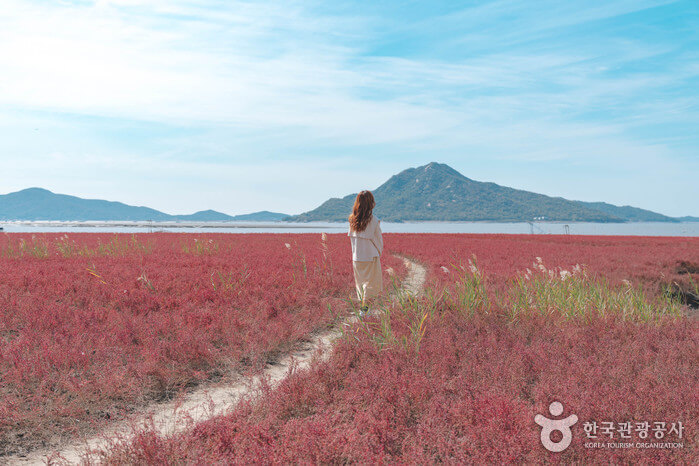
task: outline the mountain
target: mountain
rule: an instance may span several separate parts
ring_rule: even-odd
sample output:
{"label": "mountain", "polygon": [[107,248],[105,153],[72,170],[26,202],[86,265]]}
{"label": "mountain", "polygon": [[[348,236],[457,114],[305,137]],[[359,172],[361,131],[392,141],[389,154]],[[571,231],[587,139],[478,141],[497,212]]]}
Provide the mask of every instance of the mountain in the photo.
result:
{"label": "mountain", "polygon": [[234,217],[212,210],[206,210],[202,211],[199,211],[194,214],[171,216],[178,220],[191,221],[229,221],[234,219]]}
{"label": "mountain", "polygon": [[[394,176],[373,191],[377,201],[376,215],[385,220],[397,222],[406,221],[500,221],[504,222],[541,220],[558,221],[621,222],[634,221],[675,222],[697,222],[699,217],[688,217],[671,218],[651,211],[629,206],[621,207],[602,202],[572,201],[469,179],[447,165],[434,162],[421,167],[408,169]],[[95,199],[86,199],[52,192],[41,188],[31,188],[0,196],[0,220],[84,221],[89,220],[116,221],[278,221],[282,220],[302,222],[311,221],[346,221],[356,194],[330,199],[314,210],[295,216],[266,211],[233,216],[210,210],[201,211],[188,215],[171,215],[151,208]]]}
{"label": "mountain", "polygon": [[633,222],[679,222],[679,220],[651,211],[630,206],[623,206],[621,207],[603,202],[592,202],[574,201],[589,208],[602,212]]}
{"label": "mountain", "polygon": [[172,216],[151,208],[131,206],[123,203],[92,199],[83,199],[78,197],[61,194],[56,194],[41,188],[30,188],[24,190],[0,196],[0,219],[5,220],[112,220],[159,221],[172,220]]}
{"label": "mountain", "polygon": [[0,220],[45,220],[84,221],[88,220],[121,221],[125,220],[136,221],[174,221],[178,220],[197,221],[219,221],[232,220],[230,216],[211,210],[203,211],[188,215],[170,215],[148,207],[132,206],[119,202],[91,199],[85,199],[74,196],[53,193],[45,189],[39,188],[31,188],[0,196]]}
{"label": "mountain", "polygon": [[279,213],[267,211],[261,211],[248,214],[243,214],[232,217],[232,220],[241,221],[280,221],[290,216],[287,214]]}
{"label": "mountain", "polygon": [[[493,183],[473,181],[447,165],[433,162],[421,167],[408,169],[394,176],[373,191],[377,204],[375,211],[378,217],[387,221],[497,221],[506,222],[539,220],[556,221],[625,222],[633,218],[652,214],[660,218],[669,218],[662,215],[629,207],[618,207],[602,203],[586,203],[548,196],[502,186]],[[331,198],[314,210],[286,219],[290,221],[346,221],[357,193],[340,198]]]}

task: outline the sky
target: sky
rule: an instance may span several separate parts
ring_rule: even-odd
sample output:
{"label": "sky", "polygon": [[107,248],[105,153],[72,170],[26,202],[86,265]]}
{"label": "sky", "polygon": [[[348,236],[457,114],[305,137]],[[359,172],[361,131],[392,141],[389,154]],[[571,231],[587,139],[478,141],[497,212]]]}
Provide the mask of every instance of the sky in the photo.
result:
{"label": "sky", "polygon": [[0,11],[0,195],[29,187],[42,187],[60,193],[144,205],[177,215],[211,208],[231,215],[266,210],[295,214],[315,208],[326,199],[375,188],[397,172],[434,161],[446,163],[470,178],[564,198],[636,206],[675,216],[699,214],[699,2],[642,0],[383,1],[89,0],[2,0]]}

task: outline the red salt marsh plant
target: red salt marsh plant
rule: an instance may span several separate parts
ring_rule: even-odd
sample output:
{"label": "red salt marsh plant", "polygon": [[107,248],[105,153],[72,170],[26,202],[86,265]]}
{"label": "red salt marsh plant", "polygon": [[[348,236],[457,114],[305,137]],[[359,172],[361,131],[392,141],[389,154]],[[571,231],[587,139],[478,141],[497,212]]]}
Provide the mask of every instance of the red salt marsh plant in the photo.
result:
{"label": "red salt marsh plant", "polygon": [[153,245],[150,241],[142,242],[137,235],[94,235],[96,238],[86,244],[83,234],[76,237],[82,238],[78,243],[72,235],[64,234],[58,237],[52,238],[53,235],[39,235],[11,234],[5,233],[0,244],[0,257],[15,258],[31,257],[45,259],[57,255],[65,258],[95,256],[122,256],[129,253],[147,253],[151,251]]}
{"label": "red salt marsh plant", "polygon": [[[254,372],[315,330],[328,326],[347,310],[347,301],[353,290],[349,246],[345,235],[236,235],[214,234],[201,235],[157,233],[130,235],[92,234],[51,235],[0,234],[0,446],[0,455],[18,453],[126,414],[151,401],[171,398],[182,390],[205,381],[225,379],[236,371]],[[387,257],[386,263],[403,272],[401,261]]]}
{"label": "red salt marsh plant", "polygon": [[561,268],[569,271],[577,264],[585,264],[589,275],[606,279],[613,286],[627,280],[635,286],[640,285],[647,293],[661,293],[664,285],[675,283],[686,284],[690,278],[697,282],[699,277],[696,266],[699,262],[699,237],[619,237],[607,236],[472,234],[393,234],[386,243],[389,252],[405,254],[416,259],[431,268],[433,282],[446,283],[457,277],[444,272],[453,266],[466,265],[466,261],[474,255],[478,258],[478,266],[489,278],[493,287],[501,280],[506,281],[530,266],[540,256],[548,268]]}
{"label": "red salt marsh plant", "polygon": [[[452,282],[445,286],[429,287],[419,299],[412,294],[396,291],[397,299],[383,308],[375,320],[364,321],[356,328],[355,333],[363,333],[381,348],[398,345],[404,349],[418,351],[423,337],[434,316],[440,314],[445,309],[471,317],[475,315],[498,315],[514,322],[534,316],[557,320],[564,319],[585,322],[607,317],[625,321],[657,322],[667,318],[681,318],[687,313],[688,308],[671,295],[648,295],[639,287],[634,288],[630,283],[613,286],[602,278],[589,276],[583,266],[576,265],[571,271],[547,268],[539,258],[532,264],[532,268],[509,279],[505,284],[499,283],[497,289],[490,289],[490,280],[478,266],[475,256],[467,261],[467,265],[452,268]],[[395,322],[404,327],[396,329]],[[395,314],[400,315],[399,319],[394,319]],[[503,294],[503,286],[508,286]]]}
{"label": "red salt marsh plant", "polygon": [[[166,441],[148,434],[110,458],[113,463],[212,462],[246,462],[265,457],[272,462],[299,461],[506,462],[563,461],[692,462],[686,452],[589,452],[575,442],[561,457],[543,455],[533,414],[543,414],[554,397],[582,419],[622,421],[610,416],[684,420],[695,406],[696,362],[696,323],[685,319],[652,318],[647,322],[622,312],[581,313],[589,319],[569,318],[562,312],[550,312],[564,288],[548,288],[548,276],[539,285],[551,295],[538,300],[536,287],[517,291],[512,282],[539,256],[548,268],[571,270],[575,264],[587,264],[591,287],[606,278],[608,291],[624,291],[623,279],[643,288],[643,298],[655,310],[658,284],[672,274],[678,259],[697,262],[697,239],[534,237],[507,235],[385,235],[388,249],[416,257],[431,267],[433,287],[424,298],[404,296],[381,315],[349,331],[330,364],[313,369],[311,379],[294,376],[278,391],[270,391],[267,411],[252,401],[231,417],[198,427],[193,434]],[[19,251],[19,239],[25,240],[24,254],[3,253],[0,262],[0,365],[7,378],[0,381],[0,432],[6,449],[29,444],[17,435],[37,441],[100,419],[115,417],[149,400],[169,397],[183,387],[226,375],[231,368],[253,369],[344,311],[352,286],[346,236],[329,235],[324,248],[316,235],[200,235],[135,235],[142,247],[120,247],[130,235],[70,235],[77,252],[61,253],[53,235],[9,235],[0,237],[0,251]],[[508,300],[519,296],[535,299],[512,316]],[[193,238],[216,241],[218,251],[197,250]],[[453,267],[473,273],[467,260],[474,253],[479,274],[456,274]],[[384,265],[404,274],[401,263],[385,256]],[[696,435],[696,427],[687,425],[686,434]]]}
{"label": "red salt marsh plant", "polygon": [[[439,462],[467,464],[593,463],[694,464],[698,461],[696,411],[699,394],[698,321],[661,314],[658,319],[642,320],[620,313],[591,313],[585,318],[569,318],[563,312],[544,315],[537,311],[522,314],[516,321],[495,306],[467,311],[457,299],[440,298],[430,290],[422,297],[403,296],[379,316],[357,324],[338,343],[329,361],[288,377],[277,389],[265,389],[230,414],[196,426],[193,430],[167,439],[146,431],[129,444],[115,446],[102,458],[108,464],[233,464],[257,462],[272,463],[392,463],[429,464]],[[584,422],[646,422],[683,423],[683,436],[665,431],[665,441],[684,445],[680,448],[588,448]],[[572,429],[573,443],[559,454],[546,451],[540,440],[541,428],[533,421],[537,414],[548,415],[548,406],[555,400],[580,419]]]}
{"label": "red salt marsh plant", "polygon": [[207,239],[193,238],[193,242],[187,241],[183,241],[182,248],[182,252],[186,253],[197,254],[214,254],[218,253],[219,248],[219,244],[212,239]]}

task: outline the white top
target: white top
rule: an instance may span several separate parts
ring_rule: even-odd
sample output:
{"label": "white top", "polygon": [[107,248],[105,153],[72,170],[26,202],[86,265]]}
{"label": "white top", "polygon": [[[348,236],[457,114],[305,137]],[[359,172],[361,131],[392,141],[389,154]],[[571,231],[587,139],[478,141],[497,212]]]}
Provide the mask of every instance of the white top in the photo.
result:
{"label": "white top", "polygon": [[380,226],[380,220],[373,214],[365,230],[360,232],[355,232],[350,229],[347,235],[350,237],[352,248],[352,257],[353,261],[371,261],[373,258],[381,255],[383,248],[382,232]]}

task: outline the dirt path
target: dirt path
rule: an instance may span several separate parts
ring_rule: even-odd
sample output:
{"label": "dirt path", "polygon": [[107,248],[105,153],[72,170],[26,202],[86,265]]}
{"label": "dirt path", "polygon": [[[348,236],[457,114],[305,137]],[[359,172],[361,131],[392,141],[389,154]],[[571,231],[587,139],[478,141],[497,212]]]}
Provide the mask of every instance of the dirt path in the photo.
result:
{"label": "dirt path", "polygon": [[[57,449],[35,451],[24,457],[10,457],[4,459],[11,465],[46,464],[48,458],[52,459],[52,464],[80,464],[81,456],[90,451],[98,451],[109,445],[110,441],[114,439],[127,440],[133,436],[134,429],[148,425],[161,434],[172,434],[187,428],[194,424],[224,413],[233,408],[243,396],[253,391],[264,378],[274,387],[290,374],[290,368],[301,370],[309,367],[315,355],[327,360],[331,352],[332,342],[342,335],[342,327],[356,321],[354,315],[331,329],[313,336],[310,340],[282,358],[276,363],[267,366],[261,375],[245,378],[230,385],[204,387],[187,394],[182,400],[154,404],[142,412],[137,419],[119,422],[94,437],[69,444]],[[419,294],[424,284],[427,271],[423,266],[402,256],[408,272],[402,284],[404,293]]]}

